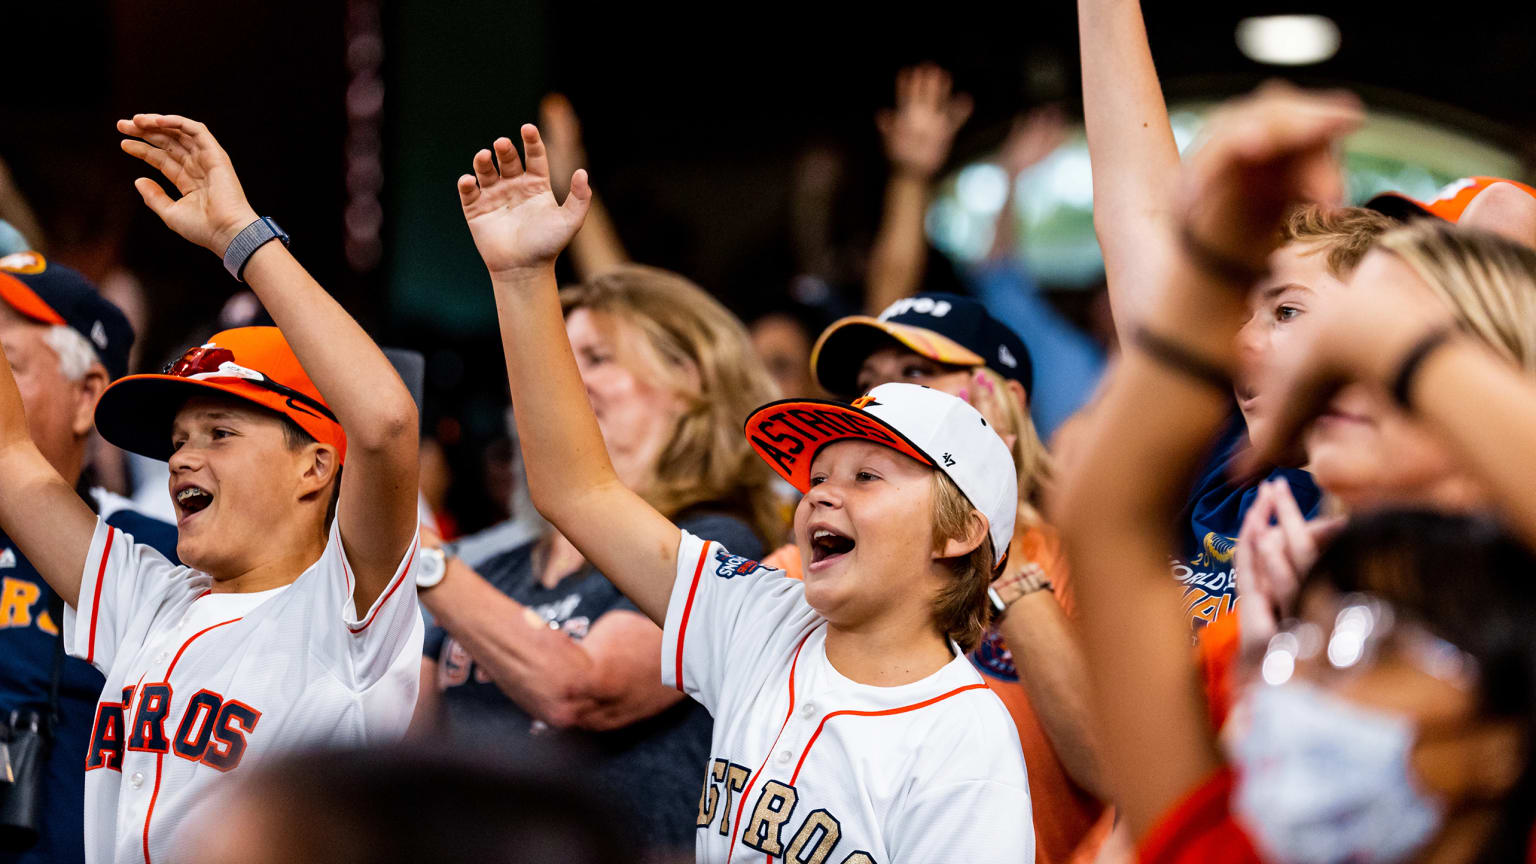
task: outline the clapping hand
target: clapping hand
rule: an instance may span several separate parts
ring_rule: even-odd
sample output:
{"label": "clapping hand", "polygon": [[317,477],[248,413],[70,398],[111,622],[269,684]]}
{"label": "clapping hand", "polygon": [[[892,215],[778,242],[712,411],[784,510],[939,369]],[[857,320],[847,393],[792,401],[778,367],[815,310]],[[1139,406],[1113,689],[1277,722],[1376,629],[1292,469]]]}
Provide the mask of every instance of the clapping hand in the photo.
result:
{"label": "clapping hand", "polygon": [[459,177],[458,189],[465,218],[479,253],[493,277],[549,267],[581,227],[593,196],[585,169],[577,169],[571,179],[570,192],[563,204],[557,202],[551,186],[548,158],[537,128],[529,123],[520,128],[526,156],[526,170],[510,138],[497,138],[491,150],[481,150],[473,157],[473,173]]}
{"label": "clapping hand", "polygon": [[970,116],[973,105],[970,95],[953,93],[949,74],[937,66],[927,64],[899,71],[896,83],[896,108],[880,111],[875,121],[885,143],[886,154],[896,169],[924,179],[931,177],[946,163],[955,134]]}
{"label": "clapping hand", "polygon": [[1245,646],[1264,645],[1277,630],[1279,621],[1290,613],[1302,578],[1315,562],[1322,547],[1343,528],[1343,517],[1321,517],[1307,521],[1284,478],[1261,483],[1255,499],[1247,510],[1236,545],[1234,562],[1239,600],[1238,609],[1241,637]]}
{"label": "clapping hand", "polygon": [[117,121],[118,132],[133,137],[120,142],[123,150],[159,170],[181,195],[173,200],[156,181],[141,176],[133,183],[148,207],[178,235],[221,256],[237,234],[257,218],[234,171],[230,158],[204,124],[177,115],[137,114],[131,119]]}

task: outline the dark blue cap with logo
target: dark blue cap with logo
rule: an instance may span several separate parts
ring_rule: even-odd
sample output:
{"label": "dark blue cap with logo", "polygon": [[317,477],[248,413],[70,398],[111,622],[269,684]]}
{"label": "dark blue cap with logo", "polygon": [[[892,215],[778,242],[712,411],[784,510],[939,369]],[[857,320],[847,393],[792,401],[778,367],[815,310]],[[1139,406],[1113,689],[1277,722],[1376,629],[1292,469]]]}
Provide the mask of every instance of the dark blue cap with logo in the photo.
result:
{"label": "dark blue cap with logo", "polygon": [[26,318],[45,324],[63,324],[79,332],[92,347],[110,377],[115,379],[127,375],[129,354],[134,338],[132,327],[117,306],[104,298],[82,274],[70,268],[47,262],[41,254],[34,252],[22,252],[0,257],[0,298]]}
{"label": "dark blue cap with logo", "polygon": [[873,352],[894,341],[922,356],[947,365],[972,367],[984,365],[1006,379],[1021,382],[1027,394],[1032,391],[1033,377],[1031,357],[1021,337],[992,316],[981,302],[965,296],[943,293],[923,293],[894,302],[878,316],[849,316],[831,324],[813,347],[811,362],[819,384],[829,392],[841,396],[857,395],[857,377],[863,363]]}

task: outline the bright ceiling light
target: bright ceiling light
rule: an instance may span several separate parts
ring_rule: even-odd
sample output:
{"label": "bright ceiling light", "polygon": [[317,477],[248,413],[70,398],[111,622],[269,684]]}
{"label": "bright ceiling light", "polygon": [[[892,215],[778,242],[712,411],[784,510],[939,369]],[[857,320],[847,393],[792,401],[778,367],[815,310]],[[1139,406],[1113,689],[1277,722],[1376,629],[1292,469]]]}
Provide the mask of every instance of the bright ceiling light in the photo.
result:
{"label": "bright ceiling light", "polygon": [[1238,23],[1235,36],[1238,46],[1244,55],[1257,62],[1273,65],[1303,65],[1319,63],[1332,57],[1338,50],[1341,38],[1339,27],[1327,17],[1316,15],[1277,15],[1245,18]]}

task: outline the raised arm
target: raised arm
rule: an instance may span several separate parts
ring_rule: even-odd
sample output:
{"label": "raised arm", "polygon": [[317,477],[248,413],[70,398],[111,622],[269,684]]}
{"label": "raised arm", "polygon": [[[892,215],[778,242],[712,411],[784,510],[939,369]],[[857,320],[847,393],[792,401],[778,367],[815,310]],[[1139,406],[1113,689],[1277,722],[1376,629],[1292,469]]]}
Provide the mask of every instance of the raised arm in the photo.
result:
{"label": "raised arm", "polygon": [[1078,0],[1084,113],[1093,184],[1093,220],[1104,259],[1110,300],[1117,332],[1123,345],[1148,304],[1164,249],[1160,241],[1174,214],[1180,160],[1147,38],[1139,0]]}
{"label": "raised arm", "polygon": [[[418,423],[415,403],[393,367],[364,330],[304,269],[282,243],[268,242],[248,260],[243,276],[283,333],[303,367],[339,420],[347,436],[347,464],[342,476],[337,515],[346,553],[356,578],[355,600],[358,610],[368,609],[395,573],[414,536],[417,524]],[[117,123],[119,132],[133,137],[122,142],[123,150],[159,170],[181,194],[172,200],[153,179],[139,178],[134,183],[146,203],[174,232],[221,257],[233,238],[258,217],[246,198],[227,154],[203,124],[175,115],[140,114]]]}
{"label": "raised arm", "polygon": [[873,244],[866,282],[866,311],[876,315],[893,302],[916,293],[921,283],[928,252],[924,228],[924,218],[933,177],[947,161],[954,136],[971,114],[973,100],[966,94],[953,94],[950,76],[940,67],[925,65],[899,71],[896,83],[896,108],[877,114],[877,125],[883,138],[891,172],[887,183],[880,225]]}
{"label": "raised arm", "polygon": [[92,511],[40,451],[31,437],[21,395],[3,344],[0,339],[0,528],[12,539],[53,590],[71,606],[77,605],[82,574],[97,519]]}
{"label": "raised arm", "polygon": [[466,221],[491,277],[530,494],[537,509],[654,622],[663,624],[674,578],[680,530],[617,479],[567,340],[554,271],[554,260],[581,226],[592,195],[584,169],[575,172],[565,204],[557,204],[550,183],[547,157],[537,129],[530,124],[520,130],[528,160],[526,171],[511,140],[502,137],[473,157],[473,175],[462,175],[457,185]]}
{"label": "raised arm", "polygon": [[[587,157],[583,144],[580,122],[569,100],[562,94],[550,93],[540,103],[540,123],[548,137],[547,146],[555,193],[562,198],[569,193],[568,183],[560,183],[561,179],[569,177],[579,168],[586,169]],[[568,247],[577,278],[584,280],[629,262],[629,258],[612,218],[601,200],[594,194],[590,202],[585,220]]]}
{"label": "raised arm", "polygon": [[1222,764],[1207,719],[1176,583],[1169,579],[1166,562],[1175,513],[1212,434],[1225,417],[1231,392],[1218,371],[1233,366],[1233,338],[1246,316],[1246,288],[1267,262],[1284,208],[1302,191],[1327,187],[1316,175],[1333,169],[1328,146],[1355,121],[1357,108],[1348,97],[1311,97],[1273,87],[1212,119],[1212,136],[1192,163],[1180,189],[1180,232],[1159,231],[1166,268],[1155,274],[1156,299],[1136,327],[1153,336],[1129,337],[1123,363],[1088,422],[1084,452],[1064,479],[1058,516],[1074,572],[1111,796],[1137,838]]}

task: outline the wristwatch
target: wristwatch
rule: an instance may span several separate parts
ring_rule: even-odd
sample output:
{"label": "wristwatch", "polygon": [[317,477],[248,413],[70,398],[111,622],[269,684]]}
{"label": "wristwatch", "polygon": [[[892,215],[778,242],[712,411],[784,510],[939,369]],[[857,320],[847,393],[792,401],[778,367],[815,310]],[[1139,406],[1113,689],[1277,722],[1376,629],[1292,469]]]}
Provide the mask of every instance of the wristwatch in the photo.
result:
{"label": "wristwatch", "polygon": [[244,228],[231,242],[223,254],[223,262],[228,272],[238,280],[243,282],[243,271],[249,259],[260,247],[273,240],[280,240],[286,248],[290,243],[290,237],[269,217],[260,217]]}
{"label": "wristwatch", "polygon": [[990,584],[987,589],[987,596],[993,611],[993,622],[1001,620],[1010,606],[1025,596],[1043,590],[1053,590],[1053,584],[1043,569],[1034,563],[1025,566],[1024,572],[1015,583],[1018,589],[1018,594],[1008,601],[1004,601],[1000,593]]}
{"label": "wristwatch", "polygon": [[445,576],[449,559],[456,558],[453,544],[445,544],[440,547],[424,547],[420,550],[421,562],[415,578],[418,591],[429,589],[439,584]]}

